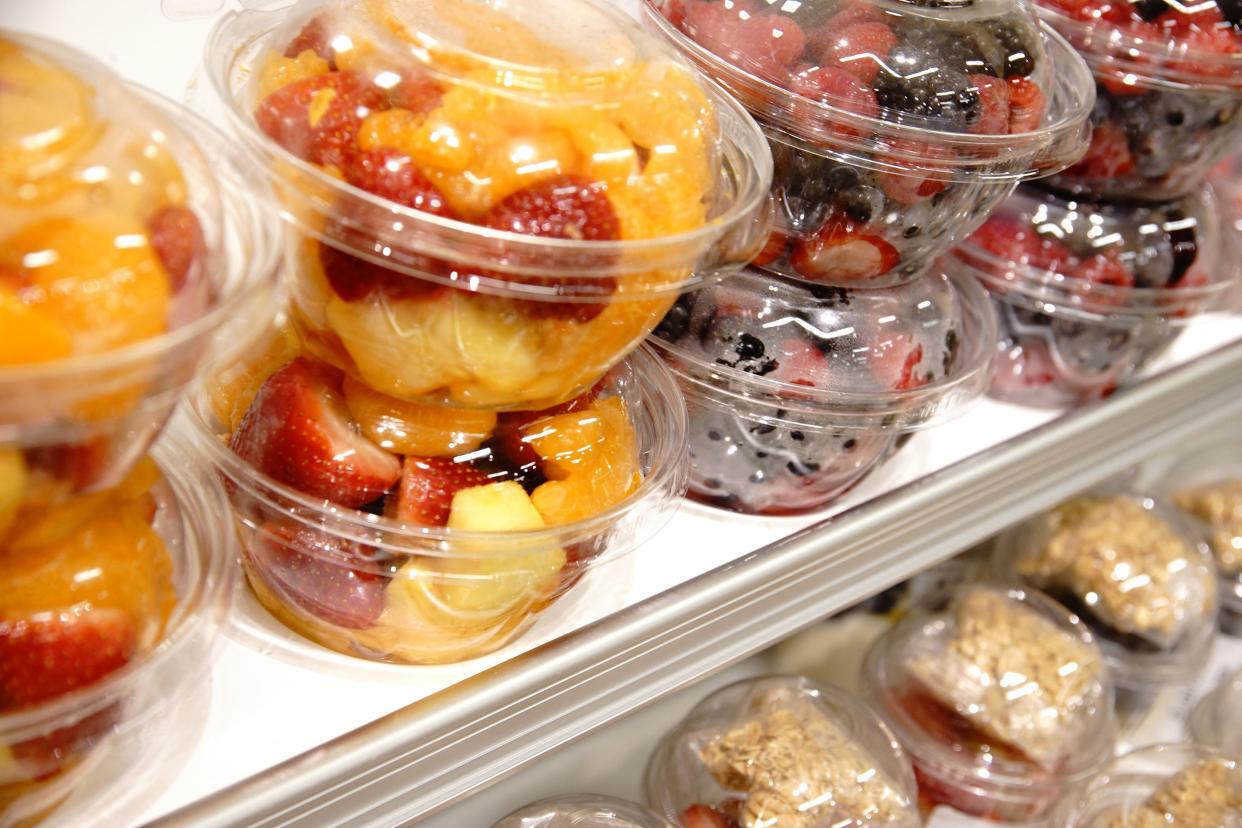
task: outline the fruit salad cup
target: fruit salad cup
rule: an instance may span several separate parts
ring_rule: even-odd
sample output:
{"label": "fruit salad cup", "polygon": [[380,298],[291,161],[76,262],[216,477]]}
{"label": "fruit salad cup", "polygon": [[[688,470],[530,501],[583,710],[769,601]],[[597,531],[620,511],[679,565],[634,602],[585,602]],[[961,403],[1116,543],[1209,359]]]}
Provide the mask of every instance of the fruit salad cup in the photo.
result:
{"label": "fruit salad cup", "polygon": [[1198,828],[1235,828],[1242,813],[1242,767],[1237,759],[1203,748],[1178,744],[1163,744],[1140,748],[1118,758],[1108,765],[1081,794],[1067,801],[1054,824],[1060,828],[1155,828],[1159,826],[1184,826]]}
{"label": "fruit salad cup", "polygon": [[985,292],[970,279],[933,275],[909,284],[886,289],[854,290],[810,284],[752,270],[681,298],[656,331],[653,341],[678,377],[690,411],[691,498],[726,509],[757,514],[794,514],[818,509],[844,494],[893,452],[900,435],[956,412],[984,391],[996,324]]}
{"label": "fruit salad cup", "polygon": [[892,733],[863,701],[837,688],[800,677],[769,677],[739,682],[706,696],[660,743],[648,765],[645,783],[648,802],[681,828],[778,828],[802,826],[854,826],[858,828],[913,828],[922,825],[911,766]]}
{"label": "fruit salad cup", "polygon": [[921,803],[931,823],[943,818],[948,825],[963,815],[1011,825],[1044,826],[1063,798],[1111,758],[1114,741],[1112,690],[1103,655],[1082,621],[1037,591],[972,583],[910,615],[875,644],[864,667],[865,696],[873,700],[913,762]]}
{"label": "fruit salad cup", "polygon": [[1077,497],[1004,533],[997,541],[994,562],[999,577],[1018,579],[1044,591],[1082,619],[1093,630],[1114,683],[1116,716],[1129,728],[1141,723],[1161,692],[1190,688],[1211,655],[1216,632],[1218,582],[1211,555],[1196,528],[1172,507],[1140,494],[1098,494]]}
{"label": "fruit salad cup", "polygon": [[1222,308],[1239,282],[1221,233],[1216,199],[1209,188],[1165,205],[1098,205],[1025,187],[1018,190],[985,224],[953,252],[957,262],[986,285],[995,300],[1000,326],[990,394],[999,398],[1027,405],[1050,407],[1072,406],[1108,396],[1167,348],[1195,316]]}
{"label": "fruit salad cup", "polygon": [[278,11],[229,14],[214,31],[209,47],[211,76],[243,138],[268,170],[293,226],[291,240],[293,318],[314,354],[379,392],[398,399],[489,410],[532,410],[562,403],[585,391],[644,339],[683,288],[735,272],[756,253],[767,232],[770,159],[760,131],[741,108],[615,7],[600,0],[568,0],[524,5],[482,0],[344,0],[329,7],[304,1]]}
{"label": "fruit salad cup", "polygon": [[221,486],[209,473],[199,472],[181,445],[164,440],[151,458],[141,459],[118,486],[69,498],[48,506],[26,506],[0,529],[0,827],[29,826],[45,818],[55,825],[126,825],[153,796],[152,787],[185,739],[176,729],[177,716],[206,682],[215,644],[233,593],[235,549],[228,534],[219,532],[219,515],[228,507]]}
{"label": "fruit salad cup", "polygon": [[1218,750],[1228,755],[1237,756],[1242,755],[1242,669],[1226,678],[1196,706],[1188,722],[1189,733],[1196,743]]}
{"label": "fruit salad cup", "polygon": [[215,335],[245,341],[245,311],[274,280],[277,245],[248,161],[218,132],[178,106],[132,88],[93,60],[50,41],[0,31],[0,306],[0,514],[23,497],[47,501],[117,485],[157,435]]}
{"label": "fruit salad cup", "polygon": [[686,487],[685,411],[672,376],[655,355],[642,348],[581,395],[549,410],[502,413],[428,405],[388,397],[310,354],[295,330],[285,323],[249,357],[211,373],[193,405],[201,449],[228,482],[250,585],[261,603],[288,627],[334,650],[373,659],[413,663],[452,662],[489,652],[511,641],[594,565],[628,552],[665,523]]}
{"label": "fruit salad cup", "polygon": [[1038,0],[1040,15],[1071,43],[1086,60],[1095,78],[1098,96],[1091,118],[1093,133],[1090,148],[1080,162],[1048,182],[1054,187],[1090,197],[1152,202],[1168,201],[1194,192],[1215,162],[1237,149],[1242,133],[1242,15],[1235,3],[1209,1],[1191,4],[1162,0],[1129,3],[1124,0]]}
{"label": "fruit salad cup", "polygon": [[665,819],[639,804],[611,797],[595,795],[578,795],[553,798],[530,804],[514,812],[495,824],[492,828],[675,828]]}
{"label": "fruit salad cup", "polygon": [[977,227],[1018,181],[1055,172],[1075,162],[1085,148],[1093,97],[1089,72],[1065,41],[1038,23],[1027,5],[1006,0],[927,2],[912,0],[805,0],[794,4],[757,0],[645,0],[646,21],[743,102],[765,128],[775,161],[776,226],[755,264],[784,275],[832,285],[859,287],[891,285],[909,281],[926,271],[957,240]]}

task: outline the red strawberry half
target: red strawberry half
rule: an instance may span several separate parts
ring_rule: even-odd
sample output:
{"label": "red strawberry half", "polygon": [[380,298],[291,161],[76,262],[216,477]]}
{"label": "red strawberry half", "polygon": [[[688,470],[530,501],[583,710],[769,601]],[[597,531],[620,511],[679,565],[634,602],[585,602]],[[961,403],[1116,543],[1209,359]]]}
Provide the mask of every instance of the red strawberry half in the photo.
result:
{"label": "red strawberry half", "polygon": [[377,499],[395,484],[402,473],[399,460],[360,433],[345,407],[339,371],[306,357],[298,357],[268,378],[259,391],[229,445],[242,458],[272,478],[303,493],[354,509]]}
{"label": "red strawberry half", "polygon": [[129,616],[119,609],[103,608],[41,613],[29,617],[0,620],[0,710],[26,707],[50,700],[74,690],[94,683],[128,663],[136,647],[135,631]]}
{"label": "red strawberry half", "polygon": [[795,242],[790,259],[792,265],[801,276],[813,281],[836,282],[850,282],[874,278],[886,273],[898,265],[900,258],[898,251],[884,239],[867,231],[848,218],[833,215],[816,232]]}
{"label": "red strawberry half", "polygon": [[715,809],[703,804],[695,804],[686,809],[680,816],[680,821],[682,828],[735,828],[735,824],[724,815]]}
{"label": "red strawberry half", "polygon": [[394,494],[390,496],[385,511],[387,516],[410,523],[434,526],[445,526],[448,520],[454,495],[462,489],[483,485],[492,482],[484,471],[465,462],[457,462],[457,458],[435,458],[406,456],[402,471],[400,485]]}
{"label": "red strawberry half", "polygon": [[162,208],[149,219],[148,226],[152,246],[168,274],[173,292],[177,292],[184,286],[195,261],[204,252],[204,240],[201,226],[195,213],[185,206],[170,205]]}
{"label": "red strawberry half", "polygon": [[344,71],[310,77],[292,83],[272,93],[260,103],[255,115],[258,127],[291,154],[317,164],[342,164],[346,153],[354,146],[358,128],[364,118],[373,111],[380,111],[390,107],[385,91],[374,85],[369,77],[359,72]]}
{"label": "red strawberry half", "polygon": [[266,523],[246,552],[251,562],[271,588],[317,618],[342,627],[360,629],[372,626],[383,611],[383,590],[388,580],[380,574],[382,567],[358,544],[330,535],[326,531],[289,520],[279,520]]}

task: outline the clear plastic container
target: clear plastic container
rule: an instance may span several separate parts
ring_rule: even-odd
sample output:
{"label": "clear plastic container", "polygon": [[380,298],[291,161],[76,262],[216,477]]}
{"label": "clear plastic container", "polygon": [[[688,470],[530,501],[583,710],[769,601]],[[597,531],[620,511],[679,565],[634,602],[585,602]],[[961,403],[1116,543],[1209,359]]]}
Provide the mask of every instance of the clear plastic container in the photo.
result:
{"label": "clear plastic container", "polygon": [[912,828],[921,824],[913,775],[908,761],[891,732],[864,701],[841,690],[800,677],[778,676],[742,681],[708,695],[659,743],[646,771],[646,796],[652,807],[683,828],[803,828],[832,825],[841,828]]}
{"label": "clear plastic container", "polygon": [[262,352],[212,372],[191,405],[199,449],[227,481],[242,546],[244,567],[256,597],[279,621],[304,636],[337,651],[375,660],[412,663],[453,662],[490,652],[513,640],[592,566],[629,552],[665,524],[686,486],[685,413],[674,379],[658,358],[643,348],[614,369],[590,392],[550,411],[496,413],[410,404],[384,397],[304,353],[285,328],[261,346]]}
{"label": "clear plastic container", "polygon": [[762,135],[743,110],[618,9],[602,0],[559,0],[530,6],[487,0],[347,0],[330,6],[302,1],[271,11],[249,10],[223,17],[208,45],[210,76],[249,149],[262,160],[294,227],[289,243],[295,320],[319,355],[389,397],[464,407],[517,410],[548,408],[584,391],[643,340],[682,289],[733,273],[755,254],[766,235],[771,164]]}
{"label": "clear plastic container", "polygon": [[1189,734],[1195,742],[1233,756],[1242,755],[1242,669],[1226,678],[1196,706],[1188,722]]}
{"label": "clear plastic container", "polygon": [[1186,826],[1190,828],[1237,828],[1242,825],[1242,769],[1237,760],[1204,748],[1178,744],[1163,744],[1140,748],[1118,758],[1099,774],[1081,794],[1067,801],[1054,824],[1060,828],[1155,828],[1159,826]]}
{"label": "clear plastic container", "polygon": [[641,805],[612,797],[596,795],[576,795],[551,798],[524,806],[496,823],[492,828],[675,828],[663,818]]}
{"label": "clear plastic container", "polygon": [[1001,334],[993,367],[991,395],[1022,404],[1052,407],[1074,405],[1108,396],[1174,341],[1186,324],[1197,315],[1220,309],[1237,283],[1237,273],[1223,239],[1215,196],[1206,187],[1179,201],[1159,206],[1097,205],[1024,186],[976,232],[954,250],[954,259],[989,288],[996,302]]}
{"label": "clear plastic container", "polygon": [[104,66],[67,47],[31,36],[0,31],[0,268],[0,466],[0,509],[28,495],[52,499],[116,485],[146,452],[216,336],[229,343],[248,338],[247,310],[261,302],[275,280],[278,224],[263,199],[254,168],[221,133],[177,105],[128,86]]}
{"label": "clear plastic container", "polygon": [[931,816],[943,810],[1006,824],[1043,826],[1061,800],[1111,758],[1114,743],[1113,692],[1102,652],[1082,621],[1036,590],[973,583],[911,614],[873,646],[864,669],[865,695],[877,705],[913,763],[923,810]]}
{"label": "clear plastic container", "polygon": [[1094,101],[1089,72],[1067,43],[1038,22],[1028,5],[1002,0],[938,3],[905,0],[806,0],[796,3],[765,3],[758,0],[645,0],[646,21],[739,98],[764,126],[775,161],[773,193],[777,208],[776,227],[756,264],[790,277],[843,286],[885,286],[909,281],[925,271],[957,240],[976,228],[1018,181],[1061,170],[1079,157],[1089,137],[1086,122]]}
{"label": "clear plastic container", "polygon": [[1170,506],[1140,494],[1099,494],[1077,497],[1004,533],[997,541],[994,563],[1000,577],[1018,579],[1044,591],[1080,617],[1095,633],[1114,684],[1117,716],[1128,725],[1138,724],[1162,691],[1192,685],[1211,654],[1216,633],[1218,583],[1211,555],[1198,530]]}
{"label": "clear plastic container", "polygon": [[1094,197],[1152,202],[1167,201],[1192,193],[1215,163],[1237,148],[1242,132],[1242,21],[1232,3],[1205,2],[1186,4],[1167,0],[1133,3],[1108,0],[1037,0],[1041,17],[1069,41],[1090,66],[1097,85],[1097,101],[1091,117],[1093,133],[1090,147],[1081,161],[1048,182],[1066,191]]}
{"label": "clear plastic container", "polygon": [[1231,635],[1242,636],[1242,447],[1234,434],[1232,439],[1226,439],[1185,454],[1168,466],[1144,474],[1144,485],[1152,487],[1171,503],[1200,524],[1212,550],[1219,577],[1220,618],[1222,628]]}
{"label": "clear plastic container", "polygon": [[849,490],[894,450],[899,435],[956,413],[983,392],[996,324],[986,294],[972,279],[935,275],[891,289],[857,290],[819,286],[750,270],[727,282],[682,297],[656,331],[653,341],[678,377],[690,412],[691,497],[720,507],[748,513],[789,514],[816,510]]}
{"label": "clear plastic container", "polygon": [[[150,801],[168,763],[186,748],[183,710],[209,684],[210,663],[233,593],[235,545],[231,533],[220,531],[219,517],[228,506],[220,483],[190,457],[183,444],[166,438],[153,451],[163,477],[144,460],[120,489],[84,495],[24,516],[0,543],[0,666],[0,826],[127,825]],[[47,547],[49,554],[36,561],[32,551]]]}

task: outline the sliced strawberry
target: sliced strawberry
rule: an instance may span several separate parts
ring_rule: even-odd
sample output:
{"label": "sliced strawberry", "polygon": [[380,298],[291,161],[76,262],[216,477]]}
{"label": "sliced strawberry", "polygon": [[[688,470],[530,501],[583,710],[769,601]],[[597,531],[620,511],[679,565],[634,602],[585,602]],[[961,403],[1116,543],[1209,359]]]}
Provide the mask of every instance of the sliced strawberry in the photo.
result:
{"label": "sliced strawberry", "polygon": [[1121,128],[1109,121],[1105,121],[1096,126],[1093,132],[1090,146],[1085,156],[1069,171],[1072,175],[1090,180],[1113,179],[1134,171],[1135,164],[1126,135]]}
{"label": "sliced strawberry", "polygon": [[408,155],[398,150],[384,147],[372,150],[353,149],[344,156],[341,169],[346,181],[354,186],[393,202],[414,209],[444,217],[454,217],[454,212],[438,189],[415,165]]}
{"label": "sliced strawberry", "polygon": [[822,351],[810,342],[799,337],[792,337],[781,342],[778,355],[776,368],[765,376],[770,379],[789,384],[814,388],[827,387],[829,383],[827,359]]}
{"label": "sliced strawberry", "polygon": [[203,254],[205,248],[202,229],[196,214],[189,208],[178,205],[168,205],[156,212],[148,221],[151,244],[168,274],[173,292],[177,292],[183,287],[197,258]]}
{"label": "sliced strawberry", "polygon": [[888,272],[898,265],[901,257],[897,250],[883,238],[867,232],[850,219],[839,216],[832,216],[810,236],[797,239],[793,245],[790,261],[795,270],[803,277],[813,281],[838,282],[850,282],[875,278]]}
{"label": "sliced strawberry", "polygon": [[344,403],[340,371],[306,357],[297,357],[265,380],[229,444],[240,457],[270,477],[305,494],[355,509],[380,497],[396,483],[402,473],[399,460],[364,436],[350,417]]}
{"label": "sliced strawberry", "polygon": [[389,499],[384,512],[387,516],[409,523],[433,526],[445,526],[448,520],[454,495],[460,490],[493,482],[484,471],[456,458],[437,458],[406,456],[398,489]]}
{"label": "sliced strawberry", "polygon": [[1009,115],[1008,132],[1014,134],[1032,132],[1040,127],[1046,107],[1045,95],[1040,87],[1028,78],[1015,76],[1007,78]]}
{"label": "sliced strawberry", "polygon": [[387,109],[389,105],[386,92],[372,83],[369,76],[357,71],[343,71],[309,77],[292,83],[272,93],[261,102],[254,116],[260,129],[286,150],[297,157],[321,165],[341,165],[347,152],[354,146],[358,128],[364,118],[372,112]]}
{"label": "sliced strawberry", "polygon": [[0,619],[0,710],[21,708],[41,703],[96,682],[127,664],[135,652],[136,634],[130,616],[122,610],[108,608],[86,609],[80,607],[68,611],[40,613],[29,617]]}
{"label": "sliced strawberry", "polygon": [[984,135],[1002,135],[1010,133],[1011,116],[1009,94],[1009,86],[1005,80],[984,74],[973,74],[968,77],[979,95],[980,113],[978,120],[969,128],[972,133]]}
{"label": "sliced strawberry", "polygon": [[328,63],[331,69],[336,69],[335,60],[336,53],[331,44],[332,35],[324,14],[319,14],[306,23],[296,36],[291,40],[284,52],[284,56],[290,58],[296,58],[303,52],[309,50],[313,52]]}
{"label": "sliced strawberry", "polygon": [[880,383],[895,390],[910,390],[927,384],[929,377],[925,374],[918,374],[917,369],[923,359],[924,351],[921,344],[910,344],[908,340],[887,343],[887,347],[872,348],[872,371]]}
{"label": "sliced strawberry", "polygon": [[683,828],[736,828],[734,823],[723,814],[711,807],[703,804],[693,804],[680,815],[680,823]]}
{"label": "sliced strawberry", "polygon": [[750,264],[757,267],[765,267],[779,260],[785,253],[788,243],[788,236],[777,230],[772,230],[769,235],[758,255],[752,260]]}
{"label": "sliced strawberry", "polygon": [[360,629],[372,626],[383,611],[383,591],[387,582],[385,568],[366,547],[296,521],[281,519],[265,523],[247,550],[248,559],[271,588],[317,618],[342,627]]}
{"label": "sliced strawberry", "polygon": [[891,28],[883,22],[858,22],[844,28],[828,43],[822,54],[824,63],[842,68],[851,74],[862,83],[871,85],[898,40]]}
{"label": "sliced strawberry", "polygon": [[1059,380],[1057,367],[1045,343],[1036,339],[1025,339],[1019,344],[1004,350],[993,360],[991,379],[992,394],[1002,397],[1021,397],[1025,392],[1053,385]]}
{"label": "sliced strawberry", "polygon": [[[585,241],[612,241],[621,238],[620,222],[602,183],[577,175],[562,175],[546,179],[509,196],[493,207],[483,224],[494,229],[527,235]],[[513,281],[543,288],[551,296],[573,296],[575,301],[521,299],[516,301],[531,317],[565,319],[583,323],[592,320],[605,309],[607,303],[586,301],[590,297],[607,298],[618,288],[615,278],[607,276],[549,278],[533,276],[508,276]]]}

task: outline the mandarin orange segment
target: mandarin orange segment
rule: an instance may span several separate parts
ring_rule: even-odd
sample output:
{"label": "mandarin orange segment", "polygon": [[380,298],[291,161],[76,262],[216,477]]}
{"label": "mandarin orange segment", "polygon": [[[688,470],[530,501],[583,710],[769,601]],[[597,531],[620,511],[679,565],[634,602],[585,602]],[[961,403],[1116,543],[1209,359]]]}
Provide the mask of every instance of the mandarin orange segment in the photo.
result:
{"label": "mandarin orange segment", "polygon": [[363,432],[381,447],[400,454],[434,457],[453,457],[476,449],[489,438],[497,423],[497,415],[491,411],[428,405],[396,399],[380,393],[348,376],[344,383],[346,405]]}
{"label": "mandarin orange segment", "polygon": [[635,434],[623,401],[615,397],[597,401],[584,411],[541,420],[531,429],[538,429],[539,436],[532,436],[528,441],[545,461],[546,472],[551,479],[537,488],[532,495],[533,504],[549,525],[560,525],[590,517],[614,506],[634,491],[641,480]]}
{"label": "mandarin orange segment", "polygon": [[56,320],[22,302],[15,293],[0,285],[0,366],[28,364],[61,359],[72,355],[72,344],[68,330]]}

